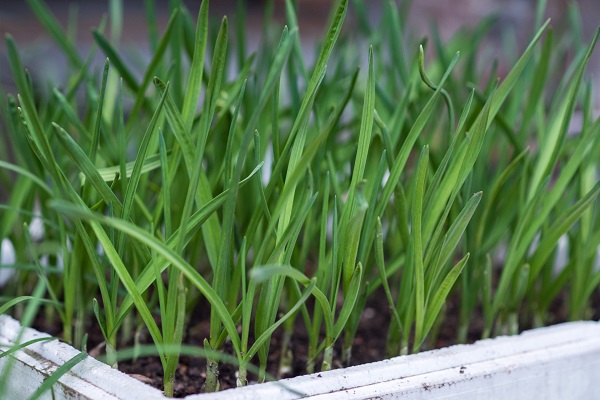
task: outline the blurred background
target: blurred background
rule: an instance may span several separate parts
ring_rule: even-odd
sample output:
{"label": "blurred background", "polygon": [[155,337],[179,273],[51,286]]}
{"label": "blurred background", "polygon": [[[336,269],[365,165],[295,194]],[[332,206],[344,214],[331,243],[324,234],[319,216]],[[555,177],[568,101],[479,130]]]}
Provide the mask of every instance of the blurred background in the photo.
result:
{"label": "blurred background", "polygon": [[[498,49],[508,44],[517,49],[525,48],[533,34],[534,16],[537,0],[416,0],[406,8],[408,29],[417,39],[429,35],[434,23],[443,40],[448,40],[457,30],[473,28],[484,19],[492,15],[496,17],[491,33],[490,45]],[[28,1],[0,0],[0,34],[11,33],[18,45],[25,64],[30,70],[32,76],[59,83],[63,80],[64,62],[52,41],[28,6]],[[104,15],[108,15],[111,5],[120,3],[113,0],[45,0],[47,5],[63,26],[67,27],[70,19],[78,22],[70,27],[77,40],[78,47],[84,55],[92,44],[91,28],[98,26]],[[588,42],[600,22],[600,0],[547,0],[546,17],[553,18],[552,26],[558,31],[570,29],[565,21],[569,18],[580,18],[583,41]],[[123,28],[121,32],[110,33],[120,37],[121,49],[130,50],[133,55],[149,53],[148,34],[144,4],[144,0],[123,0]],[[314,42],[318,41],[325,28],[333,0],[297,0],[300,31],[304,49],[311,56]],[[243,4],[246,9],[246,36],[249,52],[257,48],[262,29],[267,0],[246,0]],[[216,20],[226,15],[234,22],[237,0],[211,0],[210,12]],[[0,83],[7,91],[11,89],[10,73],[6,56],[6,47],[3,38],[0,42]],[[366,18],[375,23],[380,18],[385,0],[367,0],[366,5]],[[168,18],[169,0],[156,0],[158,26],[165,27]],[[354,29],[363,15],[358,15],[352,0],[344,29]],[[600,76],[600,51],[595,51],[587,72],[594,76]],[[284,0],[274,0],[273,17],[284,24]],[[184,2],[193,15],[198,11],[200,0]],[[403,0],[391,0],[397,2],[401,10],[404,4]],[[109,23],[105,32],[111,32]]]}

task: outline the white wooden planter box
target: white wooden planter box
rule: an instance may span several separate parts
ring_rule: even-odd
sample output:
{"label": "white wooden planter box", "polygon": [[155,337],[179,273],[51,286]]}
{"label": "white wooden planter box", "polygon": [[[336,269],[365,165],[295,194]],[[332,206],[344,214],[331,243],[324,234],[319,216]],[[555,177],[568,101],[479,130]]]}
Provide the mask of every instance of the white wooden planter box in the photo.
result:
{"label": "white wooden planter box", "polygon": [[[289,399],[301,397],[290,390],[303,393],[303,397],[314,399],[363,399],[367,398],[434,399],[587,399],[600,398],[600,323],[588,321],[568,323],[529,331],[517,336],[483,340],[471,345],[459,345],[364,365],[321,373],[216,393],[187,396],[187,400],[218,399]],[[63,376],[54,387],[55,399],[165,399],[160,392],[89,357]],[[78,354],[76,349],[57,341],[37,343],[13,355],[16,361],[10,374],[8,393],[0,394],[0,398],[13,399],[24,399],[33,393],[38,385],[61,364]],[[0,316],[0,353],[13,343],[20,330],[18,322],[6,316]],[[27,328],[21,338],[22,342],[48,335]],[[4,373],[9,356],[0,359],[0,375]]]}

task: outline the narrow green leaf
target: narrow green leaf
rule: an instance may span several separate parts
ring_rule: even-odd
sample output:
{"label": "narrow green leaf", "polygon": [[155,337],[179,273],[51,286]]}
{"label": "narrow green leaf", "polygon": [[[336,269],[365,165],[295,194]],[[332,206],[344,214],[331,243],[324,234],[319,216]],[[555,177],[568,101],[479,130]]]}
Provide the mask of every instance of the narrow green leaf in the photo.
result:
{"label": "narrow green leaf", "polygon": [[423,335],[421,338],[421,343],[416,344],[414,348],[419,349],[427,334],[431,329],[448,295],[454,284],[460,275],[469,258],[470,254],[468,252],[452,269],[446,276],[433,298],[432,301],[427,304],[427,307],[423,330]]}
{"label": "narrow green leaf", "polygon": [[32,395],[28,400],[36,400],[40,398],[43,394],[50,390],[55,383],[64,375],[68,372],[79,363],[88,357],[87,353],[81,352],[70,359],[55,370],[51,375],[47,377],[44,381]]}
{"label": "narrow green leaf", "polygon": [[[33,344],[40,342],[58,340],[57,338],[53,337],[42,337],[34,339],[21,343],[12,345],[7,349],[3,349],[0,355],[0,359],[8,356],[16,352]],[[5,345],[1,345],[4,347]]]}
{"label": "narrow green leaf", "polygon": [[92,138],[91,144],[88,155],[90,160],[92,164],[96,164],[96,159],[99,143],[101,131],[103,115],[103,109],[109,70],[109,60],[106,58],[102,77],[100,94],[98,100],[98,104],[96,112],[96,116]]}
{"label": "narrow green leaf", "polygon": [[311,279],[306,289],[291,309],[277,321],[270,326],[262,333],[244,356],[247,361],[252,358],[266,342],[270,340],[271,336],[276,329],[283,323],[296,313],[309,297],[311,293],[314,293],[316,286],[316,281]]}
{"label": "narrow green leaf", "polygon": [[413,237],[413,252],[415,265],[414,269],[415,299],[415,343],[422,341],[424,324],[426,316],[425,311],[425,272],[423,260],[423,242],[422,231],[423,203],[427,174],[427,169],[429,162],[429,146],[424,146],[421,152],[418,163],[415,181],[415,186],[412,207],[412,229],[411,233]]}
{"label": "narrow green leaf", "polygon": [[[288,277],[307,287],[313,283],[314,279],[310,279],[299,270],[288,265],[284,266],[280,265],[265,265],[254,267],[250,272],[250,279],[257,283],[265,282],[275,277]],[[329,302],[321,290],[315,286],[310,290],[322,309],[325,316],[324,318],[326,327],[326,332],[328,336],[332,337],[334,331],[333,316],[329,308],[330,307]]]}
{"label": "narrow green leaf", "polygon": [[533,54],[533,50],[550,22],[549,18],[537,32],[524,52],[501,84],[499,85],[492,102],[488,119],[486,126],[486,130],[487,130],[498,113],[501,107],[504,103],[508,95],[513,89],[529,60]]}
{"label": "narrow green leaf", "polygon": [[377,220],[376,249],[375,255],[379,274],[384,291],[393,317],[400,330],[402,330],[402,323],[394,302],[389,286],[388,277],[386,271],[383,244],[383,231],[380,218],[378,216]]}
{"label": "narrow green leaf", "polygon": [[48,32],[53,39],[66,54],[71,64],[77,69],[82,69],[83,64],[78,51],[74,43],[69,39],[67,34],[60,25],[58,21],[46,4],[40,0],[26,0],[29,7]]}
{"label": "narrow green leaf", "polygon": [[182,118],[187,129],[191,130],[196,109],[200,94],[204,69],[204,64],[208,32],[208,16],[209,0],[203,0],[200,5],[200,9],[198,14],[194,44],[194,52],[189,74],[182,110]]}
{"label": "narrow green leaf", "polygon": [[76,163],[92,186],[96,189],[107,205],[110,204],[114,207],[115,212],[119,215],[122,213],[123,207],[120,201],[104,180],[100,175],[90,159],[65,130],[54,122],[53,125],[56,135],[63,147],[67,152],[70,158]]}
{"label": "narrow green leaf", "polygon": [[0,307],[0,315],[4,314],[12,307],[20,303],[27,301],[34,301],[51,305],[55,305],[60,306],[60,305],[51,300],[47,299],[41,299],[34,296],[20,296],[13,298],[5,303]]}
{"label": "narrow green leaf", "polygon": [[113,46],[104,36],[99,30],[93,30],[92,33],[97,44],[103,51],[112,64],[119,73],[126,85],[135,93],[139,92],[140,87],[134,73],[129,68],[118,54],[117,50]]}
{"label": "narrow green leaf", "polygon": [[359,262],[354,270],[347,287],[343,304],[335,323],[333,342],[335,342],[344,329],[349,318],[354,310],[355,305],[359,295],[361,292],[362,266],[360,262]]}
{"label": "narrow green leaf", "polygon": [[587,194],[571,207],[556,217],[556,222],[549,227],[544,233],[542,239],[539,244],[529,263],[531,267],[531,271],[529,275],[529,285],[533,284],[533,279],[536,278],[543,265],[552,253],[560,237],[568,231],[583,214],[588,208],[592,206],[597,197],[600,192],[600,182],[598,182]]}
{"label": "narrow green leaf", "polygon": [[[134,197],[141,178],[142,171],[146,158],[146,156],[153,133],[156,131],[156,126],[161,115],[166,98],[168,94],[168,85],[165,90],[146,130],[139,146],[135,161],[133,167],[131,175],[128,180],[126,191],[124,197],[122,213],[117,213],[123,220],[129,220],[132,210]],[[117,242],[117,248],[120,254],[122,254],[124,244],[122,235],[119,235]]]}
{"label": "narrow green leaf", "polygon": [[427,283],[427,299],[438,289],[433,284],[438,278],[444,267],[455,253],[456,248],[479,204],[482,197],[482,192],[478,192],[473,195],[452,223],[445,236],[434,264],[428,272]]}
{"label": "narrow green leaf", "polygon": [[[354,212],[354,198],[358,183],[362,180],[366,165],[372,133],[374,120],[375,106],[375,80],[373,54],[372,45],[369,49],[369,58],[368,56],[369,65],[367,83],[367,87],[362,111],[356,156],[348,195],[347,204],[344,210],[342,218],[342,224],[344,224]],[[354,263],[348,267],[354,269]]]}
{"label": "narrow green leaf", "polygon": [[41,189],[48,194],[52,196],[52,191],[45,182],[33,173],[21,167],[2,160],[0,160],[0,168],[2,168],[15,172],[20,175],[35,183]]}

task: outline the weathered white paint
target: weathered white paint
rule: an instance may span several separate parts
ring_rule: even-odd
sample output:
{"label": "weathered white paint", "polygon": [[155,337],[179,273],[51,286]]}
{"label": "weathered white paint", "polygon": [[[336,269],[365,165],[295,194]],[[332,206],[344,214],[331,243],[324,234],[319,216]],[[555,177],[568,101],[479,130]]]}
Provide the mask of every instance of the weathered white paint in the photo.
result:
{"label": "weathered white paint", "polygon": [[[62,377],[53,389],[55,399],[150,399],[165,399],[160,391],[122,373],[88,356]],[[29,346],[24,350],[16,352],[13,365],[9,371],[7,392],[0,394],[0,399],[25,399],[32,395],[43,380],[59,367],[80,352],[69,345],[54,340],[35,343]],[[31,329],[26,329],[22,331],[19,322],[3,314],[0,318],[0,353],[16,342],[22,343],[35,339],[50,336]],[[0,358],[0,377],[5,374],[11,356]],[[47,392],[43,399],[53,399],[52,394]]]}
{"label": "weathered white paint", "polygon": [[[187,400],[248,399],[284,399],[304,398],[328,400],[339,399],[487,399],[529,400],[533,398],[554,399],[587,399],[598,398],[598,383],[600,379],[600,323],[587,321],[563,324],[529,331],[517,336],[498,338],[480,341],[472,345],[458,345],[408,356],[398,357],[375,363],[316,374],[216,393],[188,396]],[[70,393],[63,398],[124,399],[153,399],[164,398],[159,392],[88,357],[62,379],[58,393]],[[30,394],[46,375],[78,352],[71,347],[55,341],[32,346],[25,352],[18,352],[18,362],[23,364],[11,379],[11,393],[24,389]],[[18,323],[7,316],[0,316],[0,344],[9,344],[19,332]],[[46,335],[27,329],[22,341]],[[0,375],[6,362],[0,358]],[[83,393],[77,397],[72,393]]]}
{"label": "weathered white paint", "polygon": [[[291,389],[303,392],[306,398],[327,400],[334,399],[364,399],[368,398],[387,399],[507,399],[514,400],[538,398],[543,399],[591,399],[599,396],[598,385],[600,378],[600,324],[596,322],[575,322],[530,331],[517,336],[498,338],[480,341],[472,345],[459,345],[350,368],[286,380],[285,384]],[[230,399],[235,400],[261,398],[271,398],[280,400],[299,398],[275,383],[268,383],[263,385],[223,392],[213,395],[210,399]],[[187,399],[201,400],[205,398],[200,394]]]}

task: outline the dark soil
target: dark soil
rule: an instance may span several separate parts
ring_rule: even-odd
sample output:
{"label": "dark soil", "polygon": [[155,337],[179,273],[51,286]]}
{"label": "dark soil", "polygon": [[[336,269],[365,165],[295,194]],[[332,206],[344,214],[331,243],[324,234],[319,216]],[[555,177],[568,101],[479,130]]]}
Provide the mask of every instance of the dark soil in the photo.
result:
{"label": "dark soil", "polygon": [[[378,361],[386,358],[386,336],[390,318],[388,305],[384,296],[375,296],[367,302],[354,342],[351,364],[356,365]],[[175,389],[175,397],[182,397],[204,391],[206,360],[185,355],[181,356],[176,374]],[[121,371],[161,390],[163,390],[162,367],[158,357],[141,357],[134,361],[119,362],[119,367]],[[445,317],[440,326],[436,342],[428,344],[430,348],[439,348],[451,345],[456,343],[459,321],[458,314],[460,302],[457,296],[451,296],[445,307]],[[186,344],[202,347],[203,342],[209,333],[209,307],[203,304],[199,304],[192,315],[184,340]],[[282,378],[306,374],[307,335],[300,317],[298,318],[291,344],[292,353],[294,357],[292,369],[289,375],[277,377]],[[274,333],[269,356],[268,372],[273,376],[277,375],[281,344],[282,328]],[[236,367],[222,362],[219,366],[221,390],[236,387]],[[567,321],[565,296],[559,296],[552,305],[552,317],[548,324],[560,323]],[[475,310],[468,333],[467,342],[471,343],[480,338],[483,330],[481,311]],[[104,340],[94,322],[89,320],[88,339],[88,350],[92,349]],[[45,319],[39,318],[33,326],[54,336],[60,336],[60,324],[48,324]],[[596,292],[592,298],[593,320],[600,319],[600,293]],[[334,357],[334,368],[341,368],[340,346],[336,346]],[[224,350],[230,354],[234,354],[230,344],[226,343]],[[532,327],[526,323],[519,326],[523,331]],[[249,374],[250,384],[257,377]],[[122,344],[120,348],[130,347],[132,343]],[[149,336],[143,340],[151,344]],[[259,363],[255,357],[254,362]]]}
{"label": "dark soil", "polygon": [[[386,328],[389,322],[388,307],[385,298],[368,301],[354,342],[352,357],[352,366],[381,360],[385,358],[386,340]],[[301,318],[299,315],[291,342],[291,350],[294,355],[291,373],[282,376],[278,376],[282,334],[281,328],[276,331],[271,342],[267,372],[279,378],[285,378],[306,374],[307,348],[308,337]],[[205,359],[181,356],[176,376],[175,387],[175,397],[182,397],[192,394],[200,393],[204,391],[206,361]],[[123,362],[119,363],[119,368],[122,372],[139,375],[151,379],[146,382],[159,389],[163,389],[163,378],[160,360],[156,357],[144,357],[135,361]],[[185,342],[192,345],[201,347],[205,337],[208,337],[208,307],[198,307],[191,319],[198,322],[190,324]],[[219,377],[221,389],[236,388],[236,376],[237,368],[231,364],[219,363]],[[334,359],[334,368],[341,368],[341,345],[335,348]],[[231,345],[227,342],[225,350],[230,354],[234,354]],[[255,384],[257,377],[249,373],[249,382]],[[255,357],[253,361],[257,366],[259,360]],[[321,365],[317,362],[317,367]]]}

